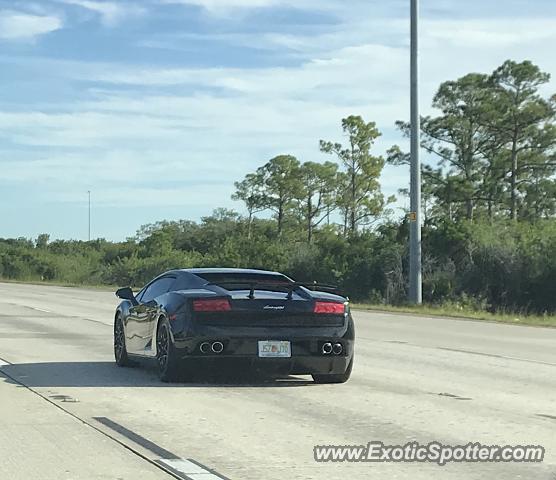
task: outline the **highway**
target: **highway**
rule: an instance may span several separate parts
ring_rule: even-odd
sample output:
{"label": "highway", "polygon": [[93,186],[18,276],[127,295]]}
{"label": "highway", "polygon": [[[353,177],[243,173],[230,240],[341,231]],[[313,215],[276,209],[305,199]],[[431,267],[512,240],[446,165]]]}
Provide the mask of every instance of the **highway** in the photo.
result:
{"label": "highway", "polygon": [[[314,385],[308,377],[292,377],[270,381],[254,378],[207,378],[188,383],[165,384],[158,381],[155,370],[149,365],[124,369],[114,366],[112,346],[112,320],[117,300],[113,293],[98,290],[0,283],[0,480],[153,479],[189,478],[193,480],[376,479],[556,479],[556,330],[481,322],[356,311],[356,359],[352,379],[344,385]],[[442,467],[432,463],[315,463],[313,445],[364,445],[371,441],[381,441],[388,445],[435,441],[456,446],[476,441],[488,445],[543,445],[547,454],[543,463],[451,463]]]}

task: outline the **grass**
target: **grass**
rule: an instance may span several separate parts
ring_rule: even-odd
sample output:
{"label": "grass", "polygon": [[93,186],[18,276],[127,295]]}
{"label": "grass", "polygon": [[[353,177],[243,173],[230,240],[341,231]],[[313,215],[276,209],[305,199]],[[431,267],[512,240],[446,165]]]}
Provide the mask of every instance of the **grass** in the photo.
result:
{"label": "grass", "polygon": [[487,321],[517,325],[539,326],[556,328],[556,316],[547,314],[543,315],[530,315],[508,312],[503,312],[493,313],[452,306],[434,306],[430,305],[414,306],[403,306],[377,305],[361,303],[353,303],[352,307],[359,310],[378,311],[383,311],[397,313],[407,313],[415,315],[447,317]]}
{"label": "grass", "polygon": [[45,280],[19,280],[0,278],[0,283],[22,284],[35,285],[41,285],[63,287],[88,289],[106,291],[114,291],[120,287],[115,286],[105,285],[100,285],[86,284],[74,282],[53,281]]}

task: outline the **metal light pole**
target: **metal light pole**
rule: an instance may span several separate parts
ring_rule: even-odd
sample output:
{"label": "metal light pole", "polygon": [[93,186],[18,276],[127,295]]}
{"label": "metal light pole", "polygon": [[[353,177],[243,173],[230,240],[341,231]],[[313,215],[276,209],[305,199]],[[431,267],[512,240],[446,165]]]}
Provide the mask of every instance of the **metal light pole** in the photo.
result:
{"label": "metal light pole", "polygon": [[87,191],[88,195],[88,241],[91,241],[91,191],[89,190]]}
{"label": "metal light pole", "polygon": [[409,299],[412,304],[422,304],[422,282],[421,259],[421,168],[419,155],[420,143],[419,84],[418,34],[419,6],[419,0],[411,0],[411,121],[411,152],[410,181],[410,278]]}

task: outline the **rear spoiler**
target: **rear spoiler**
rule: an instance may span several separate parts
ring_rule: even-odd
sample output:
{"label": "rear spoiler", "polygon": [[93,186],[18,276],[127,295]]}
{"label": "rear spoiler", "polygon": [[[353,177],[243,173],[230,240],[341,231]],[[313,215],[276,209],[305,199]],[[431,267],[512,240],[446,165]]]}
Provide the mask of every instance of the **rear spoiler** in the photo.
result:
{"label": "rear spoiler", "polygon": [[228,280],[230,281],[211,282],[204,284],[207,285],[223,286],[228,285],[246,285],[250,291],[248,298],[254,299],[254,291],[257,286],[273,286],[285,288],[287,289],[287,298],[289,301],[292,297],[293,290],[299,287],[303,287],[313,291],[318,289],[332,293],[337,293],[339,291],[337,286],[330,285],[313,282],[309,283],[305,282],[291,282],[255,281],[238,281]]}

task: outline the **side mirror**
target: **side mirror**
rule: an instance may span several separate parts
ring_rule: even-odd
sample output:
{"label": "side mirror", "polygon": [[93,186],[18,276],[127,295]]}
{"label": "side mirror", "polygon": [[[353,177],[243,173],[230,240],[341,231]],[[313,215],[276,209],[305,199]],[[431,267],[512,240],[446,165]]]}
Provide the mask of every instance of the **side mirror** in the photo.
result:
{"label": "side mirror", "polygon": [[131,288],[129,287],[125,287],[118,289],[115,293],[117,297],[123,299],[131,301],[133,305],[137,305],[138,303],[135,297]]}

